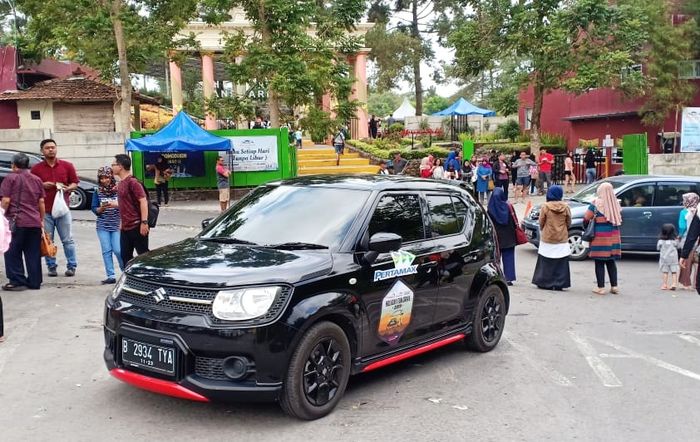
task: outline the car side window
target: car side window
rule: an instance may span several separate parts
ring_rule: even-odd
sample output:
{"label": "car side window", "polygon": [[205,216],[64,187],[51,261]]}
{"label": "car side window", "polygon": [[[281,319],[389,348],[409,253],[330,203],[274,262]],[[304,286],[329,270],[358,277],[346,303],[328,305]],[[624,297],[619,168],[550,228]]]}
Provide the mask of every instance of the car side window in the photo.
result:
{"label": "car side window", "polygon": [[471,242],[475,224],[475,210],[473,206],[467,206],[463,200],[455,196],[452,196],[452,200],[454,205],[459,225],[460,231],[464,231],[467,237],[468,242]]}
{"label": "car side window", "polygon": [[458,233],[462,230],[450,195],[427,195],[426,199],[428,201],[431,229],[431,236],[434,237],[450,235]]}
{"label": "car side window", "polygon": [[403,242],[408,242],[425,239],[420,201],[417,194],[388,194],[381,197],[372,217],[369,226],[369,233],[370,237],[374,234],[379,232],[392,233],[402,236]]}
{"label": "car side window", "polygon": [[697,188],[695,183],[680,183],[658,183],[656,196],[654,200],[654,206],[678,207],[682,205],[682,195],[691,192],[696,192]]}
{"label": "car side window", "polygon": [[647,207],[652,206],[655,186],[652,184],[644,184],[635,186],[628,189],[619,194],[618,198],[622,207]]}
{"label": "car side window", "polygon": [[0,152],[0,167],[9,168],[11,168],[12,158],[13,154],[2,152]]}

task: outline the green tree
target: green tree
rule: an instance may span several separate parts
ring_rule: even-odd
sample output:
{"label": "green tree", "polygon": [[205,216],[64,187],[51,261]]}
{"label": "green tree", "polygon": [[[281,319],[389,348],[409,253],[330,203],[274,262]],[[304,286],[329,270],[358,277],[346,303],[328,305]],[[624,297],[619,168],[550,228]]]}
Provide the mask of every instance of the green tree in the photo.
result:
{"label": "green tree", "polygon": [[430,94],[426,99],[424,105],[424,114],[431,115],[435,113],[448,107],[451,103],[450,99],[434,94]]}
{"label": "green tree", "polygon": [[621,85],[620,70],[636,63],[648,35],[648,28],[654,25],[641,12],[636,0],[620,0],[614,3],[604,0],[573,0],[566,2],[555,0],[510,1],[496,0],[467,0],[458,3],[469,8],[452,9],[454,16],[449,22],[453,31],[447,39],[447,44],[455,50],[455,65],[465,74],[477,75],[494,68],[494,60],[505,59],[515,60],[517,75],[522,81],[518,86],[532,85],[534,92],[531,136],[533,153],[540,149],[540,121],[544,94],[552,90],[562,88],[578,94],[597,87]]}
{"label": "green tree", "polygon": [[[376,22],[375,26],[366,36],[367,46],[373,49],[369,57],[378,65],[377,86],[381,89],[390,89],[394,87],[397,79],[408,81],[412,83],[414,87],[416,115],[423,115],[423,106],[424,92],[422,83],[421,62],[433,60],[434,55],[430,43],[423,34],[431,32],[431,17],[433,13],[433,0],[396,0],[391,7],[383,0],[376,0],[371,7],[369,17]],[[407,14],[411,19],[393,18],[398,24],[390,25],[390,11],[395,18],[400,14]]]}
{"label": "green tree", "polygon": [[401,105],[402,99],[398,94],[389,91],[379,93],[375,92],[369,94],[368,101],[368,112],[370,115],[374,115],[378,117],[383,118],[389,115]]}
{"label": "green tree", "polygon": [[105,80],[118,80],[120,87],[120,101],[121,131],[128,134],[130,130],[132,89],[131,74],[139,71],[155,58],[163,57],[167,50],[175,45],[174,37],[197,12],[197,0],[17,0],[17,7],[27,18],[27,36],[24,47],[19,48],[26,54],[33,54],[38,57],[46,55],[72,59],[98,69]]}
{"label": "green tree", "polygon": [[316,0],[301,0],[293,2],[286,0],[206,0],[205,5],[206,14],[213,22],[227,18],[229,9],[235,6],[243,8],[255,31],[252,35],[237,34],[227,37],[224,59],[228,65],[228,70],[233,80],[240,83],[257,83],[267,88],[267,101],[272,127],[279,127],[282,104],[292,107],[308,105],[319,105],[325,93],[330,92],[339,105],[334,109],[339,120],[347,121],[355,115],[357,103],[349,99],[354,80],[345,57],[360,48],[360,41],[346,35],[347,31],[352,30],[364,12],[364,0],[336,0],[327,3]]}
{"label": "green tree", "polygon": [[662,127],[668,116],[691,102],[695,94],[696,90],[695,85],[678,75],[682,72],[683,62],[689,60],[693,55],[693,43],[696,37],[700,37],[697,33],[696,21],[700,10],[700,6],[697,7],[696,18],[681,25],[674,25],[671,14],[676,11],[669,10],[669,3],[657,0],[640,0],[641,4],[645,7],[647,16],[657,18],[654,25],[650,30],[649,44],[645,47],[643,56],[646,61],[640,89],[636,95],[645,97],[644,103],[639,112],[642,117],[642,122],[649,127]]}

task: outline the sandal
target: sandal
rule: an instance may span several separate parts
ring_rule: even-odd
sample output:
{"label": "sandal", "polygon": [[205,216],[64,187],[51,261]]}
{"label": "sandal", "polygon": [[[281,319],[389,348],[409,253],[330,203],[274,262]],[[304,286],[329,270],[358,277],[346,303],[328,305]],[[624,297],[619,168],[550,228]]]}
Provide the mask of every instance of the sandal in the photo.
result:
{"label": "sandal", "polygon": [[610,291],[611,293],[616,295],[619,294],[619,290],[618,287],[611,287]]}
{"label": "sandal", "polygon": [[674,291],[678,288],[677,287],[676,285],[672,285],[669,289],[669,290]]}
{"label": "sandal", "polygon": [[601,296],[606,294],[604,288],[596,288],[591,291],[595,294],[600,295],[602,295]]}
{"label": "sandal", "polygon": [[5,342],[5,338],[4,336],[0,336],[0,343]]}
{"label": "sandal", "polygon": [[22,291],[27,289],[27,287],[22,285],[15,285],[11,283],[8,283],[2,286],[2,290],[9,291]]}

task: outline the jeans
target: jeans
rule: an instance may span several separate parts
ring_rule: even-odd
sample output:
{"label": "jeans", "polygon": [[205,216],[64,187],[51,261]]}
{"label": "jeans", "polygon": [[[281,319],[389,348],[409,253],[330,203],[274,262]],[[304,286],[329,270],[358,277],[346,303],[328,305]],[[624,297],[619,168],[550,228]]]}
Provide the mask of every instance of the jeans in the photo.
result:
{"label": "jeans", "polygon": [[120,269],[123,271],[123,263],[121,254],[120,233],[119,231],[112,232],[104,230],[98,229],[96,231],[100,244],[107,278],[115,278],[115,272],[113,262],[113,255],[115,255]]}
{"label": "jeans", "polygon": [[498,187],[502,188],[506,196],[508,196],[510,181],[507,177],[506,179],[500,179],[496,181],[496,187]]}
{"label": "jeans", "polygon": [[540,193],[544,193],[544,189],[545,181],[547,184],[547,189],[548,191],[551,186],[551,172],[540,172],[538,182],[538,189]]}
{"label": "jeans", "polygon": [[615,260],[609,259],[605,260],[599,259],[594,259],[595,265],[595,271],[597,283],[598,288],[605,288],[605,270],[607,266],[607,269],[611,286],[616,287],[618,283],[617,278],[617,269]]}
{"label": "jeans", "polygon": [[[6,275],[10,283],[17,286],[24,286],[34,289],[39,289],[43,280],[41,265],[41,255],[40,251],[41,237],[41,229],[37,227],[17,227],[13,233],[9,249],[4,253]],[[26,266],[27,275],[25,277],[25,264]]]}
{"label": "jeans", "polygon": [[594,168],[586,168],[586,180],[587,184],[591,184],[595,182],[596,180],[596,169]]}
{"label": "jeans", "polygon": [[[54,232],[57,231],[62,243],[64,252],[67,262],[67,267],[73,269],[77,268],[77,263],[75,243],[72,236],[72,214],[69,212],[68,214],[56,219],[49,213],[46,214],[44,220],[44,228],[54,243]],[[47,266],[51,269],[57,266],[56,257],[45,257]]]}
{"label": "jeans", "polygon": [[157,202],[159,206],[163,200],[166,205],[169,203],[169,199],[168,182],[166,181],[165,183],[157,184],[156,183],[157,201]]}
{"label": "jeans", "polygon": [[140,227],[129,230],[122,230],[120,233],[120,241],[122,265],[126,266],[133,257],[134,249],[138,255],[149,251],[148,244],[148,236],[142,236],[140,233]]}

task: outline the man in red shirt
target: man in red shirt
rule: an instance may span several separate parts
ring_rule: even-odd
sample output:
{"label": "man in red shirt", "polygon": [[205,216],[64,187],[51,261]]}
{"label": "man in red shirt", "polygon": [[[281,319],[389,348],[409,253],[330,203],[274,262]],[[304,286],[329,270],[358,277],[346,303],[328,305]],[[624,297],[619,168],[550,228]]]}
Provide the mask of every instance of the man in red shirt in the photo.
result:
{"label": "man in red shirt", "polygon": [[538,188],[539,195],[544,195],[544,184],[546,180],[547,186],[548,191],[551,185],[551,181],[552,167],[554,163],[554,159],[553,155],[549,153],[544,148],[540,150],[539,162],[538,160],[540,173],[539,174],[539,179],[537,184]]}
{"label": "man in red shirt", "polygon": [[[72,234],[72,217],[70,213],[58,218],[53,218],[52,211],[55,197],[58,191],[62,190],[67,205],[70,193],[76,189],[79,181],[74,166],[70,162],[57,159],[57,146],[55,141],[51,139],[45,139],[39,144],[45,161],[35,164],[30,172],[41,179],[46,194],[45,203],[46,212],[44,218],[44,228],[53,240],[55,230],[59,233],[67,263],[67,269],[64,275],[71,277],[75,275],[77,266],[76,249]],[[48,269],[48,276],[57,277],[57,265],[56,258],[46,256],[46,262]]]}
{"label": "man in red shirt", "polygon": [[112,165],[113,174],[120,178],[117,188],[118,203],[110,203],[107,207],[119,207],[120,219],[120,235],[121,255],[124,266],[133,258],[134,248],[138,255],[149,251],[148,244],[149,227],[148,222],[148,200],[143,186],[131,173],[131,160],[129,156],[124,154],[117,154]]}

